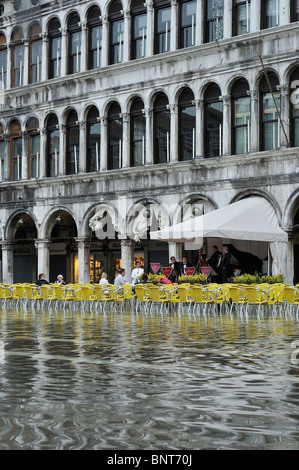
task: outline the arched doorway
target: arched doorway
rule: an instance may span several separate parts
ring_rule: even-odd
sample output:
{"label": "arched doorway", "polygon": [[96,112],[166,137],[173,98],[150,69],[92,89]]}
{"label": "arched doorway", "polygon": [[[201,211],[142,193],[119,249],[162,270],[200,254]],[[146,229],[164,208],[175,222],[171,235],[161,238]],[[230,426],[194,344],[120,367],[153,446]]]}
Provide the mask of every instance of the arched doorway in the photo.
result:
{"label": "arched doorway", "polygon": [[76,274],[77,244],[75,239],[77,236],[77,229],[76,224],[71,214],[64,210],[59,209],[52,214],[50,221],[50,237],[49,258],[50,262],[49,271],[49,282],[55,282],[58,274],[62,274],[66,282],[73,282],[76,278]]}
{"label": "arched doorway", "polygon": [[20,213],[13,218],[12,225],[13,235],[12,239],[13,243],[13,282],[15,283],[34,282],[37,276],[36,267],[37,269],[37,258],[36,254],[35,241],[37,237],[37,232],[35,222],[29,214],[25,213]]}

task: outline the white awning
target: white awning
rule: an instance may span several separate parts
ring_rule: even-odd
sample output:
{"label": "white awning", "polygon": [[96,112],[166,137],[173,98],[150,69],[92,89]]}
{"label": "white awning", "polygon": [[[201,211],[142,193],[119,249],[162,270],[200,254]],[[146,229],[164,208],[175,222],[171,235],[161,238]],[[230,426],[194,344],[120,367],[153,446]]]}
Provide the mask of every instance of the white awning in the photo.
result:
{"label": "white awning", "polygon": [[276,213],[272,205],[263,197],[254,196],[246,198],[203,215],[189,219],[181,223],[150,233],[150,238],[154,240],[160,240],[172,242],[199,242],[204,237],[212,237],[230,239],[261,241],[272,242],[286,242],[288,239],[287,233],[280,228]]}

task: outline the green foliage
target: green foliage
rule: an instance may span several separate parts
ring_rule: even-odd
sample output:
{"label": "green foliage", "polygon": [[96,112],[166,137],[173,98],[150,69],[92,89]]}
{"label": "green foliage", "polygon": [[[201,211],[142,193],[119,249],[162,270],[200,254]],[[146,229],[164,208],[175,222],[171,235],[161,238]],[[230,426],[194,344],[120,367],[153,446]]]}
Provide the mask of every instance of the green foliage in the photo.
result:
{"label": "green foliage", "polygon": [[193,284],[206,284],[207,282],[207,276],[201,273],[200,274],[192,275],[191,276],[183,275],[179,276],[178,280],[178,284],[186,283]]}
{"label": "green foliage", "polygon": [[281,274],[274,276],[267,276],[269,275],[260,276],[257,272],[253,275],[247,274],[243,274],[234,278],[234,283],[247,284],[254,284],[269,283],[267,284],[283,283],[283,275]]}

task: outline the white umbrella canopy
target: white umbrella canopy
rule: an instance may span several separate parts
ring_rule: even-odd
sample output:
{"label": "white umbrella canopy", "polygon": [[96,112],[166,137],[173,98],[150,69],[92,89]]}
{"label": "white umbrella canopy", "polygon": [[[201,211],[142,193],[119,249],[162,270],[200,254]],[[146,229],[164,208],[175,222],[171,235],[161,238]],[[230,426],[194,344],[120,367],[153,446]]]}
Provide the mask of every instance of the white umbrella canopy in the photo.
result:
{"label": "white umbrella canopy", "polygon": [[187,242],[198,243],[205,237],[273,242],[286,242],[288,239],[287,233],[281,229],[273,206],[264,197],[252,196],[244,199],[203,215],[189,219],[181,223],[150,233],[150,238],[154,240],[162,240],[170,242]]}

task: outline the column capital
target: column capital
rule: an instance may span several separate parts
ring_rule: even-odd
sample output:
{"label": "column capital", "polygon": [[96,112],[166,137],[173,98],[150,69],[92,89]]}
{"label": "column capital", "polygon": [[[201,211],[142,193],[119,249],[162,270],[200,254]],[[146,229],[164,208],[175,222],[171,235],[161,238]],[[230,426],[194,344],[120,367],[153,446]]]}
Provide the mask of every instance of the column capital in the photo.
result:
{"label": "column capital", "polygon": [[251,90],[247,90],[247,92],[246,92],[249,97],[253,100],[257,100],[259,96],[259,90],[257,89],[253,89]]}

